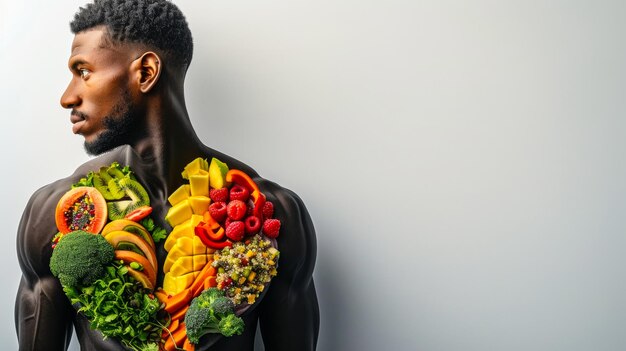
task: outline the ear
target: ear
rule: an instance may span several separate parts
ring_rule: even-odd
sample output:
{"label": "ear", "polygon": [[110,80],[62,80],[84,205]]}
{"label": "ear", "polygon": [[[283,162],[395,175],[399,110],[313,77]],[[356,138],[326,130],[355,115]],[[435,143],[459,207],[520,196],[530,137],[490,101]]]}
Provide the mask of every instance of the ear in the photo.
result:
{"label": "ear", "polygon": [[138,76],[138,80],[139,88],[142,93],[146,93],[153,89],[159,79],[161,73],[162,67],[162,61],[159,56],[155,53],[150,51],[151,52],[146,52],[135,61],[139,64]]}

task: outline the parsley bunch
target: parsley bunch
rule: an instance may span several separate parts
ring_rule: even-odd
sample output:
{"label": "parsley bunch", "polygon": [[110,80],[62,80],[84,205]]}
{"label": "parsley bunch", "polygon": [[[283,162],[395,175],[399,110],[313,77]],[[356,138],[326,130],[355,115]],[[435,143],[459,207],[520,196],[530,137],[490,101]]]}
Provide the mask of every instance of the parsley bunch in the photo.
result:
{"label": "parsley bunch", "polygon": [[132,350],[157,350],[163,325],[157,316],[160,309],[160,302],[153,295],[148,295],[142,285],[128,275],[128,269],[117,261],[113,261],[111,265],[106,266],[106,274],[91,285],[86,287],[76,287],[64,286],[64,291],[72,303],[80,306],[79,311],[82,311],[91,323],[91,328],[101,331],[105,338],[114,337],[120,340],[124,346]]}

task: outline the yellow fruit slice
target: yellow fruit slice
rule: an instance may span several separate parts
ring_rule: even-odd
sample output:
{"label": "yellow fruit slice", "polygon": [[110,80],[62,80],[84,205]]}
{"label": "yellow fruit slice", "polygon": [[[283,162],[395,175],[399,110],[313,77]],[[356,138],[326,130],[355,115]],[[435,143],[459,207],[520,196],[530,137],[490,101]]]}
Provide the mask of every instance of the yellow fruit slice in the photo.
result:
{"label": "yellow fruit slice", "polygon": [[190,205],[188,199],[185,199],[169,209],[167,214],[165,218],[172,227],[173,227],[187,220],[191,217],[193,213]]}
{"label": "yellow fruit slice", "polygon": [[174,206],[180,202],[186,199],[191,195],[190,193],[190,189],[189,184],[183,184],[175,191],[168,197],[168,200],[172,206]]}
{"label": "yellow fruit slice", "polygon": [[182,173],[182,177],[185,179],[190,179],[188,178],[192,175],[198,174],[203,172],[201,171],[208,171],[209,167],[208,166],[208,162],[204,159],[200,158],[196,158],[191,162],[187,165],[185,167]]}
{"label": "yellow fruit slice", "polygon": [[193,196],[188,199],[191,207],[194,214],[203,215],[208,209],[211,202],[211,199],[207,196]]}
{"label": "yellow fruit slice", "polygon": [[194,271],[193,262],[194,262],[193,258],[196,256],[184,256],[178,258],[172,266],[168,274],[175,276],[180,276]]}
{"label": "yellow fruit slice", "polygon": [[174,227],[172,231],[169,235],[164,245],[165,251],[170,251],[180,237],[188,237],[192,238],[195,236],[194,229],[203,219],[203,216],[199,215],[192,215],[190,219]]}
{"label": "yellow fruit slice", "polygon": [[223,188],[226,184],[225,177],[228,170],[228,166],[224,163],[215,158],[212,158],[211,162],[208,169],[209,174],[210,178],[210,184],[212,188],[218,189]]}
{"label": "yellow fruit slice", "polygon": [[190,191],[192,196],[204,196],[209,197],[209,174],[197,174],[189,176],[190,187]]}
{"label": "yellow fruit slice", "polygon": [[195,278],[198,276],[199,272],[191,272],[180,276],[175,276],[169,273],[164,276],[163,289],[166,293],[170,295],[174,295],[186,289],[191,286]]}

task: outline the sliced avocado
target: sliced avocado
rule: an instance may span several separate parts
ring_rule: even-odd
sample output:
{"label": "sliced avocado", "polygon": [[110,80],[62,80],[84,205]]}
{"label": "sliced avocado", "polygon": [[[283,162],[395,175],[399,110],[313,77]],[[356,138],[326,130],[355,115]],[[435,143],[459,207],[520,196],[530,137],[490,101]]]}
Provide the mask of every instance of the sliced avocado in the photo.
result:
{"label": "sliced avocado", "polygon": [[122,250],[131,251],[141,255],[145,257],[145,255],[141,249],[139,249],[139,247],[133,243],[125,241],[120,241],[116,247],[117,250]]}

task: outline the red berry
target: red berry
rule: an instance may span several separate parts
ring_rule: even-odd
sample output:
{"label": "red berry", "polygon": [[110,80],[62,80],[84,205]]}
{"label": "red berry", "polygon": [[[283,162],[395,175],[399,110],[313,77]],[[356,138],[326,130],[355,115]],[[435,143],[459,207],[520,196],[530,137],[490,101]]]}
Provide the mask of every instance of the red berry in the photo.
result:
{"label": "red berry", "polygon": [[245,230],[245,226],[243,222],[239,221],[233,221],[227,226],[226,231],[226,236],[233,241],[240,241],[243,239]]}
{"label": "red berry", "polygon": [[258,217],[254,216],[249,216],[244,220],[245,226],[245,234],[250,235],[258,233],[261,227],[261,222]]}
{"label": "red berry", "polygon": [[238,185],[234,185],[230,190],[230,200],[240,200],[244,202],[248,200],[250,194],[249,193],[248,189],[242,186]]}
{"label": "red berry", "polygon": [[227,208],[228,217],[233,220],[239,220],[243,219],[247,212],[247,207],[245,203],[243,201],[239,200],[233,200],[228,203]]}
{"label": "red berry", "polygon": [[251,199],[247,201],[247,210],[246,217],[251,216],[253,213],[254,208],[254,204],[252,200]]}
{"label": "red berry", "polygon": [[263,206],[262,211],[264,218],[268,219],[273,217],[274,211],[274,206],[272,202],[270,201],[266,201]]}
{"label": "red berry", "polygon": [[218,189],[210,189],[209,192],[209,196],[213,203],[214,202],[228,202],[229,198],[229,192],[228,188],[222,188]]}
{"label": "red berry", "polygon": [[227,208],[226,203],[222,202],[213,202],[209,207],[209,213],[214,220],[218,222],[219,222],[223,221],[227,214]]}
{"label": "red berry", "polygon": [[231,218],[226,217],[223,227],[226,228],[234,221],[230,219]]}
{"label": "red berry", "polygon": [[281,224],[280,220],[276,219],[266,219],[263,225],[263,233],[269,238],[276,238],[279,234],[279,232]]}

